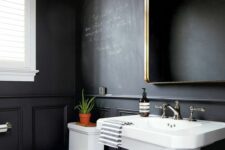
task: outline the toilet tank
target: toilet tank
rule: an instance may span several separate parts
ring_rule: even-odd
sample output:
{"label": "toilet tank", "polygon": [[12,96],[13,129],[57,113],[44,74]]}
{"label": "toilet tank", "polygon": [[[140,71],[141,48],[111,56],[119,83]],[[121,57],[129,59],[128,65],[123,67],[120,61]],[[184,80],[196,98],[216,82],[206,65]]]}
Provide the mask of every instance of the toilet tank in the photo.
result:
{"label": "toilet tank", "polygon": [[95,127],[84,127],[79,125],[75,125],[77,124],[73,122],[72,123],[68,123],[69,133],[69,150],[104,150],[104,146],[98,142],[98,138],[100,134],[100,131]]}

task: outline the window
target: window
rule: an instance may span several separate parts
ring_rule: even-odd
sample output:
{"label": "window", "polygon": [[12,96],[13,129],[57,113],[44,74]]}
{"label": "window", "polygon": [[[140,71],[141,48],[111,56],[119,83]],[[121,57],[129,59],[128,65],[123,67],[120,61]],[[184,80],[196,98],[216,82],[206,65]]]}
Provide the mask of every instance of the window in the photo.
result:
{"label": "window", "polygon": [[35,23],[36,25],[35,14],[36,11],[35,6],[35,0],[0,0],[0,81],[34,81],[34,78],[37,72],[36,67],[36,28]]}

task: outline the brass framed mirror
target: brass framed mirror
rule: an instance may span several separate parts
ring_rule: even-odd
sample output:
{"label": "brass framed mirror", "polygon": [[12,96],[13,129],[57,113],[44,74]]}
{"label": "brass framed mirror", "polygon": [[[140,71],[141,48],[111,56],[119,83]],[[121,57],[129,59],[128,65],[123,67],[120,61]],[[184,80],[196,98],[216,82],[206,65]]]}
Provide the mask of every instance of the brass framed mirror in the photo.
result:
{"label": "brass framed mirror", "polygon": [[212,83],[225,82],[225,44],[225,16],[223,15],[225,12],[225,4],[221,1],[205,0],[203,4],[200,0],[172,0],[168,1],[158,0],[144,0],[144,80],[148,83],[160,84],[181,83]]}

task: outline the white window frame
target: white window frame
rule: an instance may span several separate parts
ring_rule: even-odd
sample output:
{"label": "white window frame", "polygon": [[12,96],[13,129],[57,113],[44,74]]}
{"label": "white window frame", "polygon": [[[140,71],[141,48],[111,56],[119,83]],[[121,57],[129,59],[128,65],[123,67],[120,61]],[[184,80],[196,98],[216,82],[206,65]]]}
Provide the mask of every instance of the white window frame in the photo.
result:
{"label": "white window frame", "polygon": [[20,67],[8,67],[8,69],[6,64],[6,67],[0,67],[0,81],[34,81],[36,73],[40,72],[37,70],[36,69],[36,0],[25,0],[25,46],[25,62],[24,66]]}

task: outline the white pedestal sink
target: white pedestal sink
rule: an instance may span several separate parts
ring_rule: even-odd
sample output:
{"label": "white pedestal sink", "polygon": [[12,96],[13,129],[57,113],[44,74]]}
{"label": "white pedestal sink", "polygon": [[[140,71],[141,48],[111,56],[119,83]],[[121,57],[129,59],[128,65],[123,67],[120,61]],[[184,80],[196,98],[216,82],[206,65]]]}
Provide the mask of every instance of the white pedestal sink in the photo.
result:
{"label": "white pedestal sink", "polygon": [[100,129],[104,120],[115,120],[128,121],[133,123],[134,125],[124,126],[122,132],[122,147],[131,150],[140,150],[144,149],[149,150],[200,150],[200,148],[211,144],[217,141],[221,140],[225,138],[225,123],[221,122],[207,121],[200,120],[193,122],[186,120],[174,120],[170,118],[163,118],[152,116],[146,118],[135,115],[136,116],[128,116],[116,117],[100,119],[97,122],[97,128]]}

